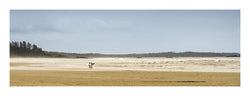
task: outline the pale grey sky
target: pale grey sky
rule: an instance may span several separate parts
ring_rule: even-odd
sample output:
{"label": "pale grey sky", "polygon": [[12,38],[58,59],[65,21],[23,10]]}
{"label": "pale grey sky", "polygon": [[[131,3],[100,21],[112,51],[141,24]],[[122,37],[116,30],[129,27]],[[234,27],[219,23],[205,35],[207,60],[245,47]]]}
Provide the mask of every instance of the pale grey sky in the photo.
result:
{"label": "pale grey sky", "polygon": [[188,51],[209,52],[235,52],[240,53],[240,10],[10,10],[10,41],[27,41],[31,43],[36,44],[44,50],[51,51],[82,53],[114,53],[118,54],[135,53],[167,52],[169,51],[182,52]]}

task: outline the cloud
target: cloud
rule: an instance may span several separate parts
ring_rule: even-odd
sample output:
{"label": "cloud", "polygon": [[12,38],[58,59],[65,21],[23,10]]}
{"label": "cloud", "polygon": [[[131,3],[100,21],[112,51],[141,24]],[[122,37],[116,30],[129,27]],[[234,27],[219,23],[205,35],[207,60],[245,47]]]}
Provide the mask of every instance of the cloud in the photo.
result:
{"label": "cloud", "polygon": [[57,17],[41,17],[33,18],[35,17],[29,18],[21,18],[21,17],[17,20],[11,20],[10,28],[10,32],[17,33],[25,34],[46,33],[55,32],[62,33],[66,33],[70,34],[70,33],[98,32],[121,32],[125,30],[129,30],[133,29],[132,23],[133,22],[128,21],[112,19],[113,20],[106,19],[94,18],[90,17],[86,18],[82,18],[79,16],[71,17],[63,16],[59,16]]}
{"label": "cloud", "polygon": [[[47,50],[52,50],[65,51],[64,48],[68,48],[68,50],[79,50],[82,52],[96,51],[101,52],[113,52],[114,49],[120,49],[130,53],[129,47],[130,48],[141,50],[148,50],[155,49],[157,45],[160,51],[164,51],[169,50],[174,51],[182,50],[186,51],[187,48],[191,47],[198,51],[201,49],[212,49],[207,51],[213,51],[213,49],[235,50],[239,50],[240,26],[239,22],[240,14],[231,12],[225,13],[218,11],[213,12],[210,14],[202,14],[208,11],[201,12],[199,11],[192,12],[174,11],[161,10],[157,11],[150,10],[152,11],[108,11],[104,10],[100,11],[85,10],[79,11],[53,11],[49,10],[39,11],[36,10],[32,11],[18,11],[10,11],[10,39],[15,41],[24,40],[40,45]],[[94,48],[90,46],[98,46]],[[204,43],[208,46],[203,46]],[[69,45],[71,46],[64,46]]]}

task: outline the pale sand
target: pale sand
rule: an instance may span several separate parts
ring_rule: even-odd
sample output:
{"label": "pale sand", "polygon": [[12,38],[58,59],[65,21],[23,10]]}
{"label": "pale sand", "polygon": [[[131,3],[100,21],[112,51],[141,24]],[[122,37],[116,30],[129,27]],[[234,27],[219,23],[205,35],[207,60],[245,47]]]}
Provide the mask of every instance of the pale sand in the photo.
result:
{"label": "pale sand", "polygon": [[[85,59],[63,58],[10,58],[10,69],[13,70],[45,70],[78,71],[122,71],[126,70],[135,71],[171,71],[192,72],[240,72],[240,58],[238,57],[208,57],[204,58],[198,57],[191,58],[193,57],[187,57],[183,58],[95,58]],[[88,62],[95,62],[94,69],[88,69]]]}

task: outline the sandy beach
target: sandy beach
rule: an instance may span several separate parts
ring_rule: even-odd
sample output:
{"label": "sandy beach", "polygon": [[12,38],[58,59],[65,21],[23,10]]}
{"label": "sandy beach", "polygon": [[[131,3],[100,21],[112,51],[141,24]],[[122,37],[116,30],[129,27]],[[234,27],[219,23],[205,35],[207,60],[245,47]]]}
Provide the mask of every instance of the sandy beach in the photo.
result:
{"label": "sandy beach", "polygon": [[[88,58],[84,59],[76,58],[10,58],[10,86],[240,86],[240,57],[191,57],[171,58],[167,58],[161,57],[163,58]],[[95,62],[94,68],[90,70],[87,66],[88,62]]]}

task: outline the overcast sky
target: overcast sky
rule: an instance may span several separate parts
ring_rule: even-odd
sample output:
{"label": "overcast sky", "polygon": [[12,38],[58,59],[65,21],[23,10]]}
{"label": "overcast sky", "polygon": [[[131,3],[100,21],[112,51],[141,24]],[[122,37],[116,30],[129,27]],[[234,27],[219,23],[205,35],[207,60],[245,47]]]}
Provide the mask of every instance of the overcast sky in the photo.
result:
{"label": "overcast sky", "polygon": [[202,52],[235,52],[240,53],[240,10],[159,10],[59,10],[10,10],[10,41],[26,41],[37,45],[47,51],[73,52],[76,53],[104,53],[113,54],[140,53],[163,52],[173,51],[176,52],[195,51]]}

